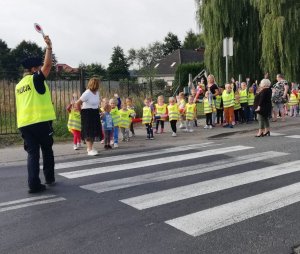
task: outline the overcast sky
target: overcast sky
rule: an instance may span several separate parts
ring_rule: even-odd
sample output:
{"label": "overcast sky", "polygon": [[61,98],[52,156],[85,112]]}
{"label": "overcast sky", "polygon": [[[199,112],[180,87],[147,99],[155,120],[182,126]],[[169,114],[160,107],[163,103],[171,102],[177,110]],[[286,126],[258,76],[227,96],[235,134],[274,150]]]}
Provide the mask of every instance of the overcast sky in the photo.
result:
{"label": "overcast sky", "polygon": [[35,23],[39,23],[42,27],[45,33],[49,35],[53,43],[53,50],[57,58],[59,63],[66,63],[73,67],[77,67],[82,62],[86,64],[95,63],[100,63],[107,67],[109,63],[112,52],[112,48],[117,45],[121,46],[126,54],[129,49],[133,48],[137,49],[147,45],[157,40],[162,41],[169,31],[177,35],[182,42],[187,31],[191,29],[195,32],[198,31],[195,17],[196,7],[194,0],[80,0],[53,0],[49,1],[41,0],[0,0],[0,38],[7,43],[9,48],[13,48],[23,40],[36,42],[40,46],[44,47],[42,36],[35,31],[33,25]]}

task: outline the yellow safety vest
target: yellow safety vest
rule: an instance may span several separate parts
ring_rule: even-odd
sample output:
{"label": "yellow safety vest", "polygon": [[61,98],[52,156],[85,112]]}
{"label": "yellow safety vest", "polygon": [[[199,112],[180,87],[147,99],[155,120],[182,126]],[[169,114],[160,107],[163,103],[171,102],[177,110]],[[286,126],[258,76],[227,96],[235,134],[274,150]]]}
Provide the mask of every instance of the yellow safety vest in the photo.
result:
{"label": "yellow safety vest", "polygon": [[145,106],[144,108],[143,106],[143,111],[142,124],[147,124],[151,123],[152,117],[152,115],[151,108],[147,106]]}
{"label": "yellow safety vest", "polygon": [[195,103],[189,104],[191,103],[187,103],[185,106],[186,118],[188,120],[194,120],[195,118],[195,111],[196,105]]}
{"label": "yellow safety vest", "polygon": [[222,96],[223,102],[223,106],[224,108],[228,108],[234,106],[235,102],[234,94],[232,90],[229,94],[225,91],[223,91]]}
{"label": "yellow safety vest", "polygon": [[235,99],[234,110],[236,110],[241,109],[241,105],[239,101],[240,100]]}
{"label": "yellow safety vest", "polygon": [[216,98],[216,107],[217,109],[221,109],[221,105],[222,95],[217,95]]}
{"label": "yellow safety vest", "polygon": [[295,94],[291,93],[290,96],[288,105],[290,106],[294,106],[298,104],[298,99]]}
{"label": "yellow safety vest", "polygon": [[125,128],[129,128],[131,121],[129,115],[130,117],[130,112],[129,110],[123,111],[125,110],[121,109],[119,111],[119,117],[120,115],[119,122],[119,127]]}
{"label": "yellow safety vest", "polygon": [[36,90],[34,86],[33,79],[33,75],[26,75],[16,86],[15,91],[17,114],[17,124],[18,128],[42,122],[50,121],[56,119],[56,118],[48,86],[45,81],[44,83],[46,90],[44,94],[39,94]]}
{"label": "yellow safety vest", "polygon": [[79,111],[75,111],[73,108],[69,114],[69,117],[67,126],[69,131],[74,130],[82,131],[81,130],[81,116]]}
{"label": "yellow safety vest", "polygon": [[240,90],[239,93],[240,99],[240,103],[248,103],[248,96],[247,89],[243,89],[245,90]]}
{"label": "yellow safety vest", "polygon": [[254,93],[248,93],[248,106],[253,106],[254,105],[254,101],[255,97]]}
{"label": "yellow safety vest", "polygon": [[112,108],[110,112],[113,120],[114,127],[118,127],[119,126],[120,118],[119,110],[116,106],[115,108]]}
{"label": "yellow safety vest", "polygon": [[[157,104],[155,104],[156,114],[156,116],[160,116],[166,114],[167,112],[167,105],[165,104],[161,105]],[[165,121],[165,118],[160,118],[159,120]]]}
{"label": "yellow safety vest", "polygon": [[178,105],[176,104],[172,105],[168,105],[167,109],[168,108],[169,121],[174,120],[178,120],[179,118],[179,112]]}
{"label": "yellow safety vest", "polygon": [[[133,107],[127,107],[128,111],[129,111],[129,115],[134,114],[135,114],[135,111]],[[130,118],[130,124],[132,122],[132,118]]]}
{"label": "yellow safety vest", "polygon": [[204,114],[212,113],[213,111],[212,105],[210,104],[208,98],[204,98],[203,100],[204,108]]}

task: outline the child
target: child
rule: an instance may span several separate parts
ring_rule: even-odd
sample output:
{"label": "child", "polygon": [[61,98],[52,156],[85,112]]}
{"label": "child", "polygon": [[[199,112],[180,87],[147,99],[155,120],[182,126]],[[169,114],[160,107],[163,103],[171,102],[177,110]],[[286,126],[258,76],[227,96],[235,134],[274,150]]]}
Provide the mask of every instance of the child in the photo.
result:
{"label": "child", "polygon": [[217,124],[218,124],[222,125],[223,123],[223,105],[222,94],[224,90],[223,88],[218,88],[219,92],[217,96],[216,97],[216,102],[217,118]]}
{"label": "child", "polygon": [[226,123],[223,127],[227,128],[225,127],[233,128],[233,125],[232,125],[234,117],[234,110],[235,98],[234,93],[232,90],[231,84],[227,83],[225,86],[225,91],[223,91],[222,96],[224,112],[225,119]]}
{"label": "child", "polygon": [[144,101],[145,107],[144,105],[143,110],[142,125],[143,123],[146,127],[147,132],[147,136],[146,140],[152,140],[154,139],[153,135],[153,131],[152,124],[154,113],[152,109],[151,108],[151,99],[147,98]]}
{"label": "child", "polygon": [[242,82],[241,85],[241,89],[239,89],[239,98],[241,107],[240,114],[240,118],[241,123],[247,122],[248,110],[248,95],[247,86],[246,82]]}
{"label": "child", "polygon": [[235,99],[234,110],[235,124],[239,124],[237,123],[241,122],[241,116],[240,118],[241,112],[240,114],[241,110],[241,107],[239,95],[238,91],[236,92],[235,93]]}
{"label": "child", "polygon": [[[192,88],[191,91],[191,95],[193,98],[193,103],[197,103],[199,102],[199,100],[197,94],[197,90],[194,88]],[[194,122],[194,126],[197,127],[198,127],[197,116],[197,104],[196,105],[196,110]]]}
{"label": "child", "polygon": [[186,125],[184,111],[186,102],[185,101],[185,96],[183,92],[180,92],[178,98],[177,102],[179,107],[180,119],[180,127],[178,128],[182,129],[186,129]]}
{"label": "child", "polygon": [[188,102],[185,106],[185,114],[187,122],[187,130],[188,132],[192,132],[194,131],[192,127],[194,122],[196,118],[196,104],[194,102],[194,98],[191,94],[188,98]]}
{"label": "child", "polygon": [[296,88],[294,87],[292,87],[291,93],[289,97],[289,101],[288,103],[290,110],[290,116],[296,117],[297,115],[298,99],[298,92]]}
{"label": "child", "polygon": [[157,134],[158,132],[159,124],[161,125],[161,129],[160,133],[163,133],[164,131],[164,123],[166,119],[165,120],[165,116],[167,113],[167,106],[164,102],[164,98],[161,94],[161,96],[158,96],[157,100],[157,104],[155,104],[155,110],[156,128],[155,133]]}
{"label": "child", "polygon": [[129,111],[126,103],[122,103],[122,107],[119,111],[119,127],[121,131],[122,135],[123,136],[122,141],[129,141],[129,130],[131,121],[130,116],[131,118],[131,114],[130,111]]}
{"label": "child", "polygon": [[210,94],[209,96],[209,91],[206,91],[205,93],[205,97],[203,98],[204,108],[204,113],[206,116],[206,126],[205,124],[204,129],[212,129],[213,125],[212,127],[212,116],[213,108],[213,104],[210,103],[209,98]]}
{"label": "child", "polygon": [[[109,104],[109,102],[108,98],[104,97],[103,99],[102,97],[100,108],[100,115],[101,117],[104,112],[104,107]],[[104,142],[104,135],[103,122],[102,125],[102,130],[101,130],[102,132],[102,136],[103,138],[100,143],[103,144]]]}
{"label": "child", "polygon": [[[118,139],[119,127],[119,123],[120,119],[119,110],[121,106],[121,100],[117,93],[115,94],[113,99],[110,99],[109,104],[111,107],[111,112],[110,112],[112,116],[114,126],[113,131],[113,144],[114,148],[117,148],[118,146]],[[116,107],[116,102],[115,98],[117,98],[118,102]]]}
{"label": "child", "polygon": [[171,127],[172,131],[172,137],[176,137],[178,135],[176,134],[177,130],[176,125],[179,118],[179,110],[178,105],[174,97],[170,97],[169,100],[169,104],[167,108],[168,110],[168,114]]}
{"label": "child", "polygon": [[110,144],[110,140],[114,125],[113,124],[113,119],[111,113],[110,115],[111,107],[111,106],[107,104],[103,107],[104,112],[102,115],[103,126],[104,134],[104,148],[106,149],[110,149],[112,148]]}
{"label": "child", "polygon": [[129,97],[127,99],[126,97],[126,102],[127,108],[129,112],[132,117],[131,119],[130,117],[130,132],[131,132],[129,137],[134,137],[135,135],[135,131],[134,131],[132,118],[135,118],[136,114],[135,112],[135,108],[133,104],[133,99]]}
{"label": "child", "polygon": [[81,120],[80,109],[75,102],[78,100],[77,96],[74,92],[71,102],[71,103],[67,108],[68,113],[69,111],[69,117],[67,127],[68,125],[68,129],[73,135],[73,146],[74,150],[78,150],[81,146]]}
{"label": "child", "polygon": [[250,122],[254,120],[254,108],[253,110],[255,96],[254,91],[254,90],[253,86],[251,86],[248,91],[248,115],[247,119],[249,123],[250,120]]}

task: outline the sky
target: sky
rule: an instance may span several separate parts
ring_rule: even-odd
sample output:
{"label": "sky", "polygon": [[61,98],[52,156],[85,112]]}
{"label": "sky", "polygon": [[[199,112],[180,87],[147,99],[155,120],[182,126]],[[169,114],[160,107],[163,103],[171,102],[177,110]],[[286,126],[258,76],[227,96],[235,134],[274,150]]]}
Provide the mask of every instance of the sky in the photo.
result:
{"label": "sky", "polygon": [[155,41],[162,41],[169,31],[176,34],[183,43],[187,30],[191,29],[195,32],[199,32],[195,16],[196,10],[195,0],[80,0],[53,0],[49,1],[41,0],[0,0],[0,39],[6,42],[9,48],[14,48],[23,40],[35,42],[41,47],[45,47],[42,36],[35,31],[33,24],[36,23],[40,24],[46,34],[50,36],[53,44],[53,51],[59,63],[64,63],[76,68],[81,63],[87,64],[96,63],[108,66],[114,46],[120,45],[126,54],[131,47],[137,49],[147,46]]}

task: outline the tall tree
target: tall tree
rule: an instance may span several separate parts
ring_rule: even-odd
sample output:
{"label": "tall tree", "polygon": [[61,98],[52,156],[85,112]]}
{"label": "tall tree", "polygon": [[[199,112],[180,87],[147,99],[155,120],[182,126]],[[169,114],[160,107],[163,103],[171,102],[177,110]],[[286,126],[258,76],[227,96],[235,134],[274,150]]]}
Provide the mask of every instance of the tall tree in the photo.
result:
{"label": "tall tree", "polygon": [[130,74],[129,73],[129,65],[127,60],[124,54],[123,49],[119,46],[117,46],[113,48],[113,51],[111,59],[111,63],[110,63],[108,68],[107,71],[110,79],[115,80],[117,80],[129,78]]}
{"label": "tall tree", "polygon": [[273,77],[280,72],[285,73],[287,79],[293,80],[300,79],[300,3],[293,0],[271,0],[267,1],[259,0],[250,0],[254,7],[258,9],[260,22],[262,27],[261,36],[261,46],[262,50],[261,63],[262,68],[270,73],[271,77]]}
{"label": "tall tree", "polygon": [[183,44],[183,48],[186,49],[192,49],[192,50],[196,49],[200,47],[204,47],[204,38],[202,34],[196,34],[191,30],[189,30],[186,35]]}
{"label": "tall tree", "polygon": [[260,76],[261,72],[259,67],[260,49],[259,45],[260,27],[257,10],[250,4],[250,0],[229,1],[209,0],[197,0],[198,5],[198,9],[197,13],[198,21],[203,30],[205,41],[205,65],[209,72],[215,75],[218,82],[225,82],[225,60],[222,55],[223,38],[228,37],[233,37],[234,43],[234,56],[230,62],[230,76],[236,76],[239,74],[243,74],[243,76],[249,76],[256,78]]}
{"label": "tall tree", "polygon": [[10,51],[10,50],[7,45],[4,41],[0,39],[0,78],[5,78],[6,76],[9,71],[9,64],[11,60]]}
{"label": "tall tree", "polygon": [[163,50],[165,56],[170,54],[174,51],[180,48],[181,48],[181,43],[176,35],[172,33],[170,31],[164,39],[164,43],[163,44],[164,48],[164,52]]}

